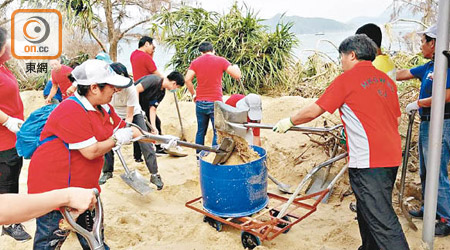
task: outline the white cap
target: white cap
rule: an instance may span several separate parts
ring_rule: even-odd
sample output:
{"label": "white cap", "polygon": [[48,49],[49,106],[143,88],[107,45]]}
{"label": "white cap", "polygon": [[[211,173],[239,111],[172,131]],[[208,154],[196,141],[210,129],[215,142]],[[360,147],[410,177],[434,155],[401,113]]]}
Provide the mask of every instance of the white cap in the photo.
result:
{"label": "white cap", "polygon": [[425,30],[420,32],[417,32],[418,35],[422,35],[424,34],[428,36],[429,37],[436,39],[437,37],[437,24],[435,24],[431,26]]}
{"label": "white cap", "polygon": [[245,97],[236,103],[236,108],[240,110],[243,110],[248,111],[248,115],[249,119],[254,121],[258,121],[262,119],[262,105],[260,96],[255,94],[250,94]]}
{"label": "white cap", "polygon": [[120,88],[124,88],[129,87],[132,83],[131,79],[117,74],[114,71],[107,63],[101,60],[92,59],[86,61],[80,65],[75,68],[71,73],[75,80],[78,85],[88,85],[106,83],[115,87]]}

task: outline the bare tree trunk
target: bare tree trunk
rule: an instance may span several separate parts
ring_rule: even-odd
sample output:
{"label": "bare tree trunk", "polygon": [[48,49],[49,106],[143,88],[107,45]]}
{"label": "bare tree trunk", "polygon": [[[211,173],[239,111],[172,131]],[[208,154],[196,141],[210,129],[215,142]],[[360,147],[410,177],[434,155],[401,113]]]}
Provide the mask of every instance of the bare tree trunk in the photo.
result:
{"label": "bare tree trunk", "polygon": [[116,62],[117,61],[117,57],[118,45],[119,40],[115,39],[111,41],[110,40],[110,45],[109,54],[112,60],[112,61]]}
{"label": "bare tree trunk", "polygon": [[112,60],[115,61],[117,60],[117,56],[118,40],[120,39],[117,39],[118,34],[116,34],[115,30],[113,17],[112,14],[112,4],[110,0],[103,0],[103,5],[105,12],[106,21],[108,33],[108,41],[110,45],[109,54]]}

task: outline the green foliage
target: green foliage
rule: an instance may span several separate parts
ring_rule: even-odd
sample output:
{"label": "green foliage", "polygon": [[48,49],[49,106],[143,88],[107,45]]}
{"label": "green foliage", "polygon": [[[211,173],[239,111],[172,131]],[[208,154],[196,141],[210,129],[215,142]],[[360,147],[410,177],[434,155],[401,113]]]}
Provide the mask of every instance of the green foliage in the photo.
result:
{"label": "green foliage", "polygon": [[[175,49],[175,53],[168,64],[181,72],[185,72],[193,60],[199,56],[198,45],[204,41],[209,41],[213,44],[216,54],[224,57],[234,64],[239,65],[243,76],[242,80],[247,91],[257,93],[264,87],[272,87],[279,84],[285,84],[286,80],[283,69],[291,67],[293,61],[292,48],[297,45],[298,41],[295,35],[291,30],[292,23],[278,24],[274,32],[269,32],[267,26],[262,25],[254,12],[248,8],[244,10],[233,4],[228,14],[222,16],[215,12],[209,12],[203,9],[184,6],[177,10],[170,12],[166,11],[156,17],[156,22],[151,30],[153,34],[160,33],[162,42]],[[239,84],[226,74],[223,80],[223,91],[228,94],[242,92]]]}

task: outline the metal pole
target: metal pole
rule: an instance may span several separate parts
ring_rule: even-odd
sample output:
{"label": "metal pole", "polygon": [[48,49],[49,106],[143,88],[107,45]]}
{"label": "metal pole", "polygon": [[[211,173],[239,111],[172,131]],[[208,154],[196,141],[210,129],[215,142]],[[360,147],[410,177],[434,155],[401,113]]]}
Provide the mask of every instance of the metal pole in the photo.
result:
{"label": "metal pole", "polygon": [[429,142],[428,159],[426,163],[427,169],[425,197],[423,230],[422,239],[428,249],[433,249],[435,226],[435,220],[437,204],[437,195],[438,191],[442,142],[444,109],[446,94],[446,82],[448,63],[447,59],[442,52],[448,50],[449,40],[449,26],[450,0],[439,0],[438,25],[435,54],[435,62],[432,93],[432,99],[431,114],[429,136]]}

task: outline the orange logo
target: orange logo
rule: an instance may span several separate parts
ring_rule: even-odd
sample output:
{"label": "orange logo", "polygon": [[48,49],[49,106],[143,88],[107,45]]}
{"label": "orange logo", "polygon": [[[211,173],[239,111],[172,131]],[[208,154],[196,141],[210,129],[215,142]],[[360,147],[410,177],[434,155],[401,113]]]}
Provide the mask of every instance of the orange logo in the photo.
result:
{"label": "orange logo", "polygon": [[62,49],[62,17],[60,12],[55,9],[20,9],[13,12],[11,16],[11,27],[12,39],[11,46],[13,58],[21,59],[56,59],[61,55]]}

